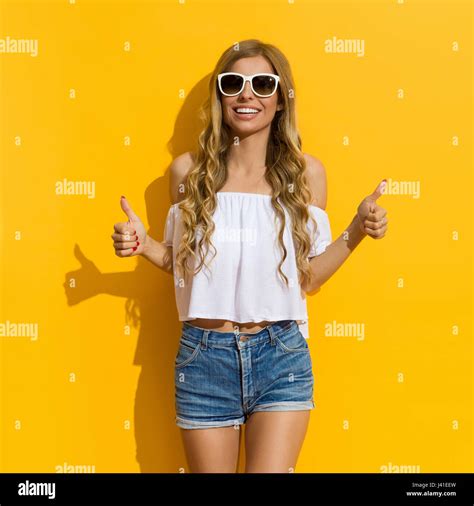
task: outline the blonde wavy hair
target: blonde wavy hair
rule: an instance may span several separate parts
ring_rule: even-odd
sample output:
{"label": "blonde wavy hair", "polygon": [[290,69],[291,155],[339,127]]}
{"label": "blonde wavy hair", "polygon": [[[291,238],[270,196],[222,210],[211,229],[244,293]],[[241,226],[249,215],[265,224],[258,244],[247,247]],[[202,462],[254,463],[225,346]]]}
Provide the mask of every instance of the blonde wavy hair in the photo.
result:
{"label": "blonde wavy hair", "polygon": [[179,204],[183,226],[183,233],[176,257],[176,265],[181,278],[191,274],[188,259],[192,257],[194,263],[196,256],[195,250],[197,242],[200,259],[193,275],[197,274],[206,264],[205,259],[211,245],[214,258],[218,252],[211,240],[215,227],[212,217],[217,205],[216,193],[222,188],[227,178],[226,162],[231,139],[230,129],[223,121],[222,105],[217,84],[218,73],[228,72],[236,61],[242,58],[261,55],[267,59],[280,79],[278,87],[279,103],[283,103],[283,109],[276,113],[271,125],[266,155],[266,168],[265,178],[272,190],[271,204],[279,221],[278,240],[282,255],[277,271],[288,287],[288,279],[281,268],[288,254],[283,240],[285,225],[285,214],[282,205],[286,208],[291,218],[299,282],[311,281],[312,275],[308,260],[308,256],[314,237],[310,237],[307,231],[307,223],[310,218],[315,232],[317,225],[308,208],[311,196],[305,177],[306,163],[301,147],[301,139],[296,126],[296,114],[293,78],[288,60],[277,47],[251,38],[226,49],[218,61],[209,81],[209,96],[200,109],[200,115],[206,125],[198,138],[198,149],[194,157],[194,165],[186,180],[183,200]]}

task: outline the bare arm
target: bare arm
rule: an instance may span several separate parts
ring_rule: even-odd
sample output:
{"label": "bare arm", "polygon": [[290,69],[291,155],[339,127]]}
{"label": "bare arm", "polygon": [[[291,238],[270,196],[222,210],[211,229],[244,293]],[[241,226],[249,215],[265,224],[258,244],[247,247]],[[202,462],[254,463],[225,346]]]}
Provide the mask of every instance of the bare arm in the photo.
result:
{"label": "bare arm", "polygon": [[[379,187],[359,205],[357,212],[344,232],[334,241],[329,245],[323,253],[312,258],[309,263],[313,274],[313,283],[309,284],[303,284],[302,289],[306,292],[315,292],[336,272],[347,259],[351,253],[367,235],[377,239],[384,236],[387,226],[386,211],[375,203],[382,191]],[[327,186],[325,168],[319,160],[309,155],[305,155],[307,164],[307,181],[313,196],[312,204],[317,206],[324,210],[326,206],[327,196]]]}
{"label": "bare arm", "polygon": [[302,285],[303,290],[307,292],[313,292],[318,291],[323,284],[332,276],[347,259],[350,254],[366,235],[361,229],[357,215],[355,215],[353,219],[345,231],[334,241],[329,245],[323,253],[312,258],[309,263],[313,274],[313,282],[310,286],[306,285]]}
{"label": "bare arm", "polygon": [[168,273],[172,273],[173,269],[173,258],[172,247],[166,245],[162,242],[157,241],[148,235],[147,236],[146,241],[142,255],[144,257],[156,266],[161,269]]}
{"label": "bare arm", "polygon": [[[170,167],[170,195],[172,204],[179,202],[184,195],[184,186],[187,175],[192,168],[194,163],[191,153],[187,152],[177,157],[172,163]],[[161,269],[168,273],[173,273],[173,248],[162,242],[157,241],[147,235],[142,254],[145,258]]]}

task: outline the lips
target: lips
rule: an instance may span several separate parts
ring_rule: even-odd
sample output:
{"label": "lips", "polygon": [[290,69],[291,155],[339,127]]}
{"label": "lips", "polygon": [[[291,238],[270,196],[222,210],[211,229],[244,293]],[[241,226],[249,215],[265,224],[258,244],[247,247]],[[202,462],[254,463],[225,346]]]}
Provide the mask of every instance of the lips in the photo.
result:
{"label": "lips", "polygon": [[234,112],[237,112],[238,109],[252,109],[258,111],[256,112],[260,112],[262,110],[258,108],[253,106],[245,106],[241,105],[239,106],[233,107]]}
{"label": "lips", "polygon": [[[239,106],[234,108],[233,109],[235,115],[239,120],[244,121],[248,121],[254,119],[261,111],[262,110],[253,107],[247,106],[248,107],[243,106]],[[257,111],[258,112],[237,112],[238,108],[243,110],[248,109],[253,109]]]}

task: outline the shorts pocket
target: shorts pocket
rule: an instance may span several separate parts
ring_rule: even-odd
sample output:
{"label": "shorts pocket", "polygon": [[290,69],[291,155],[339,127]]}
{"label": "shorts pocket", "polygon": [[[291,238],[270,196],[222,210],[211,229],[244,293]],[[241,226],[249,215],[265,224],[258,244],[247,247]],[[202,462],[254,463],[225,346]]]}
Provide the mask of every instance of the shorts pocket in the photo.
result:
{"label": "shorts pocket", "polygon": [[200,352],[201,347],[199,342],[189,339],[183,334],[180,339],[178,350],[175,360],[175,368],[179,369],[188,365],[196,359]]}
{"label": "shorts pocket", "polygon": [[275,340],[278,346],[286,353],[309,353],[309,347],[301,331],[297,330],[295,332],[291,332],[283,333],[277,336],[275,336]]}

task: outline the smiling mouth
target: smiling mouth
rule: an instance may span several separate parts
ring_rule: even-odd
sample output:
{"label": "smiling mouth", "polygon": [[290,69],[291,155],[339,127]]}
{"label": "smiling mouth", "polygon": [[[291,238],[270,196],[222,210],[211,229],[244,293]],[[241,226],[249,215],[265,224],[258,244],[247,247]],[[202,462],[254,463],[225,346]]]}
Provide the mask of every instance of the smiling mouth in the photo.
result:
{"label": "smiling mouth", "polygon": [[237,108],[233,108],[233,110],[237,115],[239,117],[255,117],[260,111],[261,113],[260,109],[255,108],[251,107],[235,107]]}

